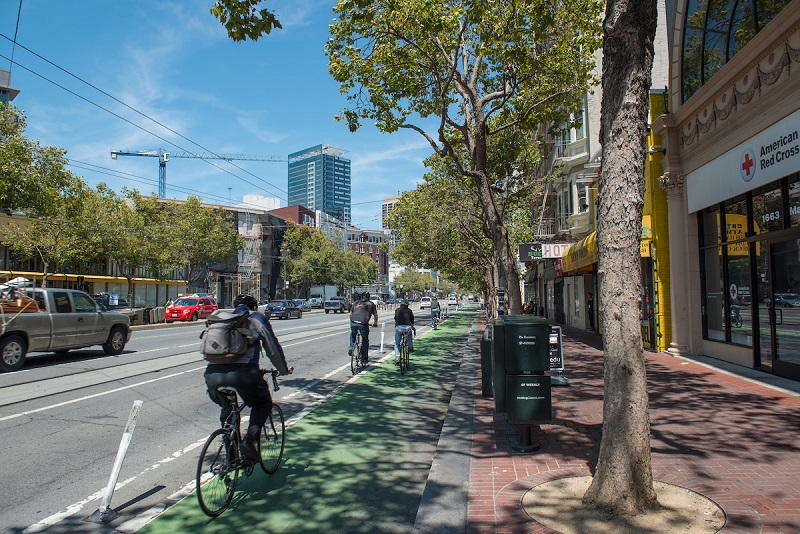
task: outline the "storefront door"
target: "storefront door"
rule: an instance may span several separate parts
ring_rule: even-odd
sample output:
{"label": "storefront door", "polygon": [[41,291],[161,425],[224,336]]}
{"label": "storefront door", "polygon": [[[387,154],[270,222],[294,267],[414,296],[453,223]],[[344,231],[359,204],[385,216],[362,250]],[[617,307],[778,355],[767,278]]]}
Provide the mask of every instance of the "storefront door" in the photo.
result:
{"label": "storefront door", "polygon": [[759,278],[759,301],[758,306],[761,362],[761,366],[772,370],[774,374],[800,380],[800,236],[789,239],[765,244],[769,251],[769,265],[763,265],[759,262],[758,274]]}

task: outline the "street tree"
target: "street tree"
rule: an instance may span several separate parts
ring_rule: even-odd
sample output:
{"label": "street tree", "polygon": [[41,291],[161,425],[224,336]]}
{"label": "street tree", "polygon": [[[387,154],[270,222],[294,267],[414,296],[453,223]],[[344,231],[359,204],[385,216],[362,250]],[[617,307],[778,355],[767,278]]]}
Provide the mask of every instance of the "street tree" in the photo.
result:
{"label": "street tree", "polygon": [[318,229],[286,220],[287,228],[283,240],[283,246],[286,252],[285,260],[286,264],[286,276],[296,293],[300,293],[312,284],[326,280],[336,260],[336,249],[330,237]]}
{"label": "street tree", "polygon": [[353,249],[343,250],[336,249],[334,256],[334,265],[331,272],[332,276],[331,283],[338,288],[339,294],[343,294],[347,288],[374,283],[377,277],[378,271],[378,266],[374,260],[369,256],[356,253]]}
{"label": "street tree", "polygon": [[87,187],[81,179],[72,176],[72,184],[67,187],[62,187],[59,194],[47,195],[50,205],[39,208],[32,208],[27,216],[12,216],[3,231],[3,242],[17,258],[35,258],[39,260],[43,270],[41,286],[46,288],[48,277],[52,274],[82,263],[85,244],[76,231],[75,221],[81,217],[87,196]]}
{"label": "street tree", "polygon": [[648,94],[651,83],[657,8],[655,0],[608,0],[604,25],[601,125],[602,158],[597,201],[597,233],[599,289],[601,296],[600,319],[603,326],[604,376],[603,429],[597,466],[591,486],[583,498],[583,503],[619,514],[634,514],[659,507],[653,484],[651,461],[649,409],[644,356],[640,327],[641,291],[639,240],[641,235],[645,185],[646,131],[648,124]]}
{"label": "street tree", "polygon": [[401,290],[404,295],[411,293],[425,293],[435,285],[435,281],[429,273],[407,268],[396,276],[394,282],[397,287],[401,287]]}
{"label": "street tree", "polygon": [[599,45],[599,19],[603,3],[599,0],[567,0],[556,3],[545,0],[505,0],[432,2],[428,0],[388,1],[340,0],[333,9],[338,17],[330,27],[332,37],[326,46],[330,72],[351,104],[337,118],[346,121],[352,131],[360,127],[360,120],[372,121],[384,133],[406,128],[422,135],[437,154],[451,158],[459,173],[472,180],[504,275],[512,313],[521,313],[522,305],[516,254],[510,243],[503,216],[498,207],[498,181],[506,183],[516,175],[494,176],[488,166],[490,139],[511,128],[533,133],[540,124],[561,124],[567,121],[570,113],[582,108],[582,98],[592,81],[593,54]]}
{"label": "street tree", "polygon": [[32,140],[25,136],[26,125],[25,114],[10,104],[0,105],[0,211],[6,213],[21,212],[31,217],[42,216],[58,216],[57,211],[62,208],[61,197],[65,195],[71,195],[76,185],[77,178],[66,168],[67,160],[63,149],[48,146],[42,147],[38,141]]}
{"label": "street tree", "polygon": [[238,233],[235,222],[230,214],[220,207],[216,208],[202,205],[201,199],[191,195],[186,202],[175,202],[164,206],[169,212],[167,220],[169,227],[168,236],[172,244],[169,248],[174,265],[185,268],[187,286],[209,285],[205,266],[210,262],[229,262],[245,247],[244,238]]}

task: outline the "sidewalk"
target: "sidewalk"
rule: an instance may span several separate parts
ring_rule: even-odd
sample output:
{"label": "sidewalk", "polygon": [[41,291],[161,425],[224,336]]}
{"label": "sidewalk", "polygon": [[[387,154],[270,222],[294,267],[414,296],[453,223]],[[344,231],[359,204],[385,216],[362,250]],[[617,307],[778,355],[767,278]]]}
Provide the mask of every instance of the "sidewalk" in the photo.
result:
{"label": "sidewalk", "polygon": [[[721,533],[800,533],[800,384],[752,370],[709,359],[685,359],[647,351],[646,356],[650,398],[652,465],[655,480],[691,489],[715,501],[725,512],[727,521]],[[597,458],[602,427],[603,369],[601,338],[592,333],[564,327],[565,376],[571,380],[571,386],[553,388],[553,423],[540,425],[533,434],[533,441],[541,445],[541,451],[526,454],[513,451],[511,445],[519,440],[517,429],[507,424],[503,414],[495,415],[493,400],[480,397],[480,377],[472,377],[474,416],[467,533],[552,532],[529,518],[520,505],[523,495],[536,485],[558,478],[590,475]]]}
{"label": "sidewalk", "polygon": [[[139,531],[145,533],[261,531],[266,532],[415,532],[435,534],[552,532],[532,520],[520,506],[524,493],[539,484],[557,478],[589,475],[597,457],[602,426],[603,364],[600,336],[563,326],[565,372],[572,385],[553,388],[553,422],[535,427],[532,440],[542,446],[537,453],[519,453],[511,448],[519,439],[518,430],[494,411],[494,400],[481,397],[480,338],[486,323],[470,312],[449,318],[440,330],[417,339],[410,372],[403,378],[389,360],[377,365],[288,429],[285,462],[271,478],[260,472],[241,482],[231,508],[214,521],[202,515],[193,493]],[[715,501],[726,513],[725,533],[800,533],[800,383],[708,359],[685,359],[648,351],[646,355],[650,395],[653,471],[656,480],[692,489]]]}

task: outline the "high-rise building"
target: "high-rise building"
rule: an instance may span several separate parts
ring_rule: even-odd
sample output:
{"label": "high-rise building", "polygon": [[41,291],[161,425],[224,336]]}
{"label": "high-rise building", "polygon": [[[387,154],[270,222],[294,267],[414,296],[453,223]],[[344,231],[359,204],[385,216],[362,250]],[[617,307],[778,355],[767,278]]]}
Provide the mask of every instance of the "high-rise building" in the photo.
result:
{"label": "high-rise building", "polygon": [[0,69],[0,104],[6,104],[14,99],[19,94],[20,90],[10,86],[11,80],[11,71],[6,69]]}
{"label": "high-rise building", "polygon": [[299,204],[313,211],[320,210],[348,224],[351,220],[351,161],[343,157],[346,151],[330,145],[317,145],[289,155],[288,174],[288,205]]}
{"label": "high-rise building", "polygon": [[384,230],[388,230],[385,220],[387,216],[399,199],[399,196],[391,196],[384,199],[382,203],[381,214],[381,228]]}

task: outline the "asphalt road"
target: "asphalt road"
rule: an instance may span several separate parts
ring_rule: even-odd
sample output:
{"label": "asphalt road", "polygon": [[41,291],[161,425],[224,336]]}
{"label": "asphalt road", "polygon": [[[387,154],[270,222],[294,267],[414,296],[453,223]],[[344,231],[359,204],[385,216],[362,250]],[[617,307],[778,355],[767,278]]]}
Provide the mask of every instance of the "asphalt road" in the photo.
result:
{"label": "asphalt road", "polygon": [[[218,423],[218,408],[207,399],[202,375],[205,365],[198,351],[202,323],[137,328],[123,354],[115,357],[105,356],[100,348],[72,351],[65,355],[32,354],[22,371],[0,374],[0,449],[4,451],[0,490],[0,532],[110,532],[123,523],[129,525],[146,511],[170,503],[193,489],[195,468],[200,446]],[[294,320],[273,320],[273,326],[296,373],[280,380],[280,390],[275,395],[289,419],[309,407],[324,402],[351,378],[347,348],[349,329],[347,315],[311,313]],[[120,516],[108,525],[84,520],[100,508],[129,416],[135,401],[143,401],[110,505]],[[381,323],[385,325],[385,350],[391,353],[393,338],[391,311],[382,311]],[[371,354],[380,349],[381,328],[371,330]],[[418,322],[426,323],[427,312],[421,313]]]}

